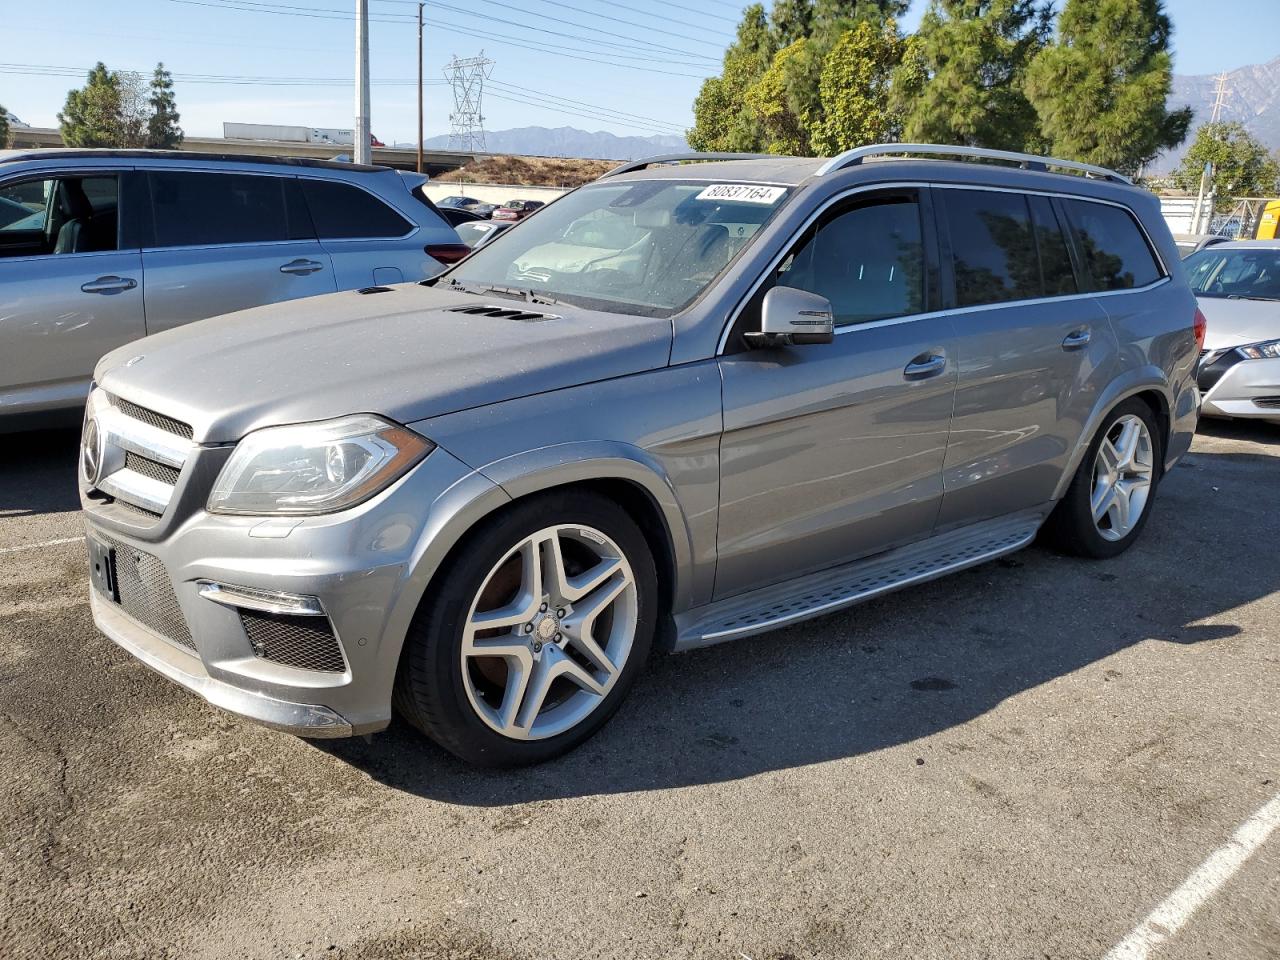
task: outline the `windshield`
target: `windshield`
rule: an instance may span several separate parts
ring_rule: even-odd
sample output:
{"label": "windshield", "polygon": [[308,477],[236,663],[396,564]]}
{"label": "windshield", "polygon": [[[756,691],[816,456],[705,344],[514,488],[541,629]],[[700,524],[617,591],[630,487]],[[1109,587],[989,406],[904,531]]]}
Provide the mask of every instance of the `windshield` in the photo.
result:
{"label": "windshield", "polygon": [[500,229],[495,223],[488,221],[475,221],[458,224],[455,229],[459,237],[467,246],[474,247],[480,244],[490,233]]}
{"label": "windshield", "polygon": [[515,229],[483,246],[443,279],[482,289],[494,285],[517,288],[555,299],[632,314],[667,316],[689,305],[751,240],[765,222],[782,206],[790,190],[786,187],[665,180],[601,182],[585,186],[548,205]]}
{"label": "windshield", "polygon": [[1191,288],[1196,295],[1205,297],[1280,300],[1280,249],[1234,249],[1208,248],[1186,257],[1183,262]]}

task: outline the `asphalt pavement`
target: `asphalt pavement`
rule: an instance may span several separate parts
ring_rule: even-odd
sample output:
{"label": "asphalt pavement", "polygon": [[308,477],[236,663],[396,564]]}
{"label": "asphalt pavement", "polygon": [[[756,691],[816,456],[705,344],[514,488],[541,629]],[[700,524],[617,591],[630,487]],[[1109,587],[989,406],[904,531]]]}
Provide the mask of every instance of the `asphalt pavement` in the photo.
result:
{"label": "asphalt pavement", "polygon": [[564,760],[515,773],[472,770],[400,723],[369,741],[311,743],[236,720],[152,673],[96,632],[88,612],[84,549],[74,487],[76,436],[72,431],[6,437],[0,460],[0,957],[540,960],[571,958],[877,958],[1103,958],[1119,944],[1134,958],[1280,958],[1280,831],[1236,834],[1280,795],[1280,427],[1208,423],[1184,463],[1165,480],[1142,542],[1117,560],[1087,563],[1034,547],[994,563],[776,633],[651,663],[626,704],[601,734]]}

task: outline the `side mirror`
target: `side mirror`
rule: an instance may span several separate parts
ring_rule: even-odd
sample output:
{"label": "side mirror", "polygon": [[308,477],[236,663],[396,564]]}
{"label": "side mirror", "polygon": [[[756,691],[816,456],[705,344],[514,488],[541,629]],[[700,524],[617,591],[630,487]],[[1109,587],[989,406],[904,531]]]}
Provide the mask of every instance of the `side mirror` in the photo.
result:
{"label": "side mirror", "polygon": [[833,308],[829,300],[817,294],[786,286],[777,286],[767,292],[763,300],[761,310],[761,330],[744,334],[747,344],[752,347],[831,343],[834,336]]}

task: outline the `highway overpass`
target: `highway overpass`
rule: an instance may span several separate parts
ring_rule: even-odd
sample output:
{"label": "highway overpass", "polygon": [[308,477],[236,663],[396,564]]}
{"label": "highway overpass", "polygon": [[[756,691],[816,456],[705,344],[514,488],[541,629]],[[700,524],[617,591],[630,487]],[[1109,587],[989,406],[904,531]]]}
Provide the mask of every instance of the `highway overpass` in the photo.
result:
{"label": "highway overpass", "polygon": [[[341,155],[349,157],[352,150],[350,146],[276,141],[243,140],[187,136],[181,146],[181,150],[195,153],[298,157],[317,159],[329,159]],[[57,129],[30,127],[11,127],[12,147],[17,148],[60,148],[64,146],[60,133]],[[425,150],[423,155],[426,173],[436,175],[459,167],[477,157],[475,153],[437,150]],[[410,148],[373,147],[372,152],[373,162],[401,169],[416,170],[416,151]]]}

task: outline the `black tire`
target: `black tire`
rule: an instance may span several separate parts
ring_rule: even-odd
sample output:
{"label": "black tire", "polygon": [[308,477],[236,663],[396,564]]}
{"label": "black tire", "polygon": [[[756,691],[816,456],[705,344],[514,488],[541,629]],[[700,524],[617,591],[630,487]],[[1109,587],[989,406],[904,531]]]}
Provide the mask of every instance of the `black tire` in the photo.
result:
{"label": "black tire", "polygon": [[[428,589],[409,628],[399,665],[393,698],[394,707],[410,723],[446,749],[468,762],[487,767],[512,767],[544,762],[574,749],[600,729],[620,705],[646,661],[652,645],[657,617],[657,574],[653,556],[643,533],[629,514],[616,503],[592,491],[550,492],[525,499],[480,523],[451,554],[441,576]],[[463,629],[472,604],[494,565],[517,543],[541,529],[554,524],[580,524],[594,528],[610,537],[630,562],[637,589],[637,626],[629,655],[611,691],[578,725],[557,735],[539,740],[514,740],[489,727],[477,714],[466,694],[461,659]]]}
{"label": "black tire", "polygon": [[[1053,547],[1066,554],[1097,559],[1109,558],[1121,554],[1137,541],[1150,517],[1157,495],[1163,464],[1163,438],[1151,408],[1142,400],[1136,397],[1124,401],[1107,414],[1078,467],[1065,495],[1055,508],[1044,527],[1044,539]],[[1102,535],[1094,522],[1091,509],[1091,498],[1095,462],[1103,440],[1121,418],[1131,415],[1141,418],[1151,436],[1154,466],[1149,495],[1142,513],[1133,528],[1122,539],[1110,540]]]}

